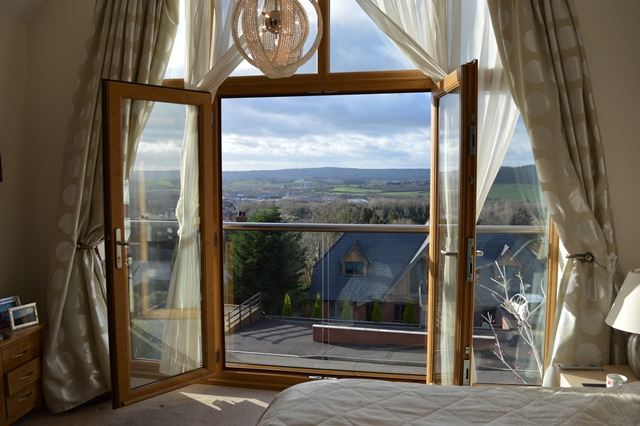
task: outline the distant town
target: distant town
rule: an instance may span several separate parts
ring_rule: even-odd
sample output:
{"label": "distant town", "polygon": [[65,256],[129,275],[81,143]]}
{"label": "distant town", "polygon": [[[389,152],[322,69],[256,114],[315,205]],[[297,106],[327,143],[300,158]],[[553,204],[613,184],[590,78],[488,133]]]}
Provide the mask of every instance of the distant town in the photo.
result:
{"label": "distant town", "polygon": [[[223,221],[234,221],[238,211],[247,212],[248,216],[265,205],[276,204],[280,209],[285,222],[383,223],[426,223],[428,218],[430,173],[429,169],[363,169],[326,167],[293,169],[245,171],[226,171],[222,173],[223,206]],[[540,209],[538,179],[533,165],[517,167],[501,167],[480,217],[479,224],[540,224],[544,216]],[[178,171],[148,171],[134,173],[130,185],[131,198],[130,213],[133,218],[143,216],[147,219],[175,219],[175,206],[179,197],[180,184]],[[145,212],[141,214],[139,207],[133,200],[140,199],[138,192],[145,191]]]}

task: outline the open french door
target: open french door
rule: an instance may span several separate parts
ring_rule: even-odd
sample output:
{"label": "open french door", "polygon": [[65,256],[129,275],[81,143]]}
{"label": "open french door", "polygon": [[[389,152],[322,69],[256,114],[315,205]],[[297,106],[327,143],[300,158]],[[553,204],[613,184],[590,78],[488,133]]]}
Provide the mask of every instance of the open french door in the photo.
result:
{"label": "open french door", "polygon": [[214,204],[216,194],[213,169],[218,153],[213,149],[211,100],[210,93],[109,81],[104,81],[105,238],[112,392],[114,408],[133,403],[180,387],[213,374],[219,367],[215,351],[214,306],[222,306],[213,284],[221,272],[213,260],[219,254],[216,236],[221,234],[219,213]]}
{"label": "open french door", "polygon": [[429,272],[429,313],[427,347],[427,383],[460,385],[469,383],[469,369],[472,333],[473,293],[475,260],[476,136],[477,104],[477,62],[473,61],[447,76],[432,94],[432,143]]}

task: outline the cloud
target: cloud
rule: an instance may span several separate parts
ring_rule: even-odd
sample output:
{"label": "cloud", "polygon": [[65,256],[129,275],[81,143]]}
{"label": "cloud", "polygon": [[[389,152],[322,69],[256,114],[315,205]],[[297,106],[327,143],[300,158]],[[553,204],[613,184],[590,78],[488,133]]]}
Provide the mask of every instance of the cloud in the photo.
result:
{"label": "cloud", "polygon": [[512,139],[511,143],[504,160],[503,165],[508,166],[516,166],[529,165],[534,163],[533,154],[530,139],[524,123],[521,116],[518,120]]}
{"label": "cloud", "polygon": [[266,98],[224,99],[222,105],[223,120],[222,129],[223,170],[273,169],[284,168],[333,166],[346,167],[403,168],[428,167],[430,151],[430,95],[425,93],[347,95]]}
{"label": "cloud", "polygon": [[180,170],[180,158],[181,154],[182,140],[165,140],[163,141],[157,140],[150,142],[143,139],[139,142],[134,170]]}
{"label": "cloud", "polygon": [[411,63],[391,41],[353,0],[332,2],[331,9],[331,63],[332,71],[340,72],[345,71],[396,70],[416,69]]}
{"label": "cloud", "polygon": [[310,134],[325,134],[349,132],[375,136],[384,133],[395,133],[424,128],[430,124],[431,115],[430,93],[401,93],[397,94],[309,96],[303,97],[240,98],[223,99],[222,104],[223,118],[222,127],[223,133],[242,133],[269,136],[280,136]]}
{"label": "cloud", "polygon": [[280,137],[268,138],[230,134],[223,136],[222,157],[223,170],[261,170],[291,168],[325,167],[380,168],[429,168],[430,141],[428,128],[421,131],[373,137],[356,133],[339,133],[331,135],[314,135],[303,137]]}

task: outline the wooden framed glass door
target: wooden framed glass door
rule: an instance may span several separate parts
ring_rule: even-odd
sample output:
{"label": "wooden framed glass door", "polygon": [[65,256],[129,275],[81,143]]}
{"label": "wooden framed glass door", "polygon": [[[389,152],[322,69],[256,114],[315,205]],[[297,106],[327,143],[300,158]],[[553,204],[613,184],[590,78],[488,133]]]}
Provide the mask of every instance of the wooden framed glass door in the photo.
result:
{"label": "wooden framed glass door", "polygon": [[105,237],[111,373],[114,407],[120,407],[185,385],[213,374],[218,368],[215,349],[214,307],[222,305],[213,288],[220,271],[214,260],[218,255],[217,236],[220,232],[219,213],[214,204],[219,197],[215,191],[213,165],[219,163],[212,142],[211,98],[210,93],[110,81],[104,82]]}
{"label": "wooden framed glass door", "polygon": [[468,383],[472,326],[475,247],[476,147],[477,89],[477,61],[464,65],[441,81],[432,97],[432,147],[430,221],[429,286],[429,317],[427,339],[427,383],[462,385]]}

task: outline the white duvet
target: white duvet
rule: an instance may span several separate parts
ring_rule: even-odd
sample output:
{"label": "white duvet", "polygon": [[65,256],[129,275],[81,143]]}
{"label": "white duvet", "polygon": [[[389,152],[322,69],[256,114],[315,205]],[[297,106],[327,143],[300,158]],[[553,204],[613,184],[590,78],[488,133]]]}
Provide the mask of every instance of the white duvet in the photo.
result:
{"label": "white duvet", "polygon": [[258,424],[266,426],[341,425],[363,426],[390,425],[456,425],[479,424],[506,425],[640,425],[640,383],[632,383],[617,389],[591,388],[555,388],[500,386],[455,387],[355,379],[323,380],[296,385],[280,393],[265,412]]}

